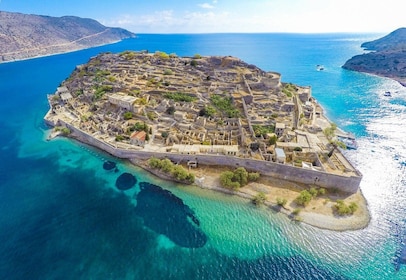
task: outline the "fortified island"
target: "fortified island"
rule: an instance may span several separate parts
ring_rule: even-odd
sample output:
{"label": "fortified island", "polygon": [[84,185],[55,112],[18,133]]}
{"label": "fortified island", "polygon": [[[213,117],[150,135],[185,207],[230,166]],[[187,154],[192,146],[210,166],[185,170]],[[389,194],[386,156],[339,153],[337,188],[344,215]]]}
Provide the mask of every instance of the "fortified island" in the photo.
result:
{"label": "fortified island", "polygon": [[[149,158],[166,159],[192,169],[202,166],[243,167],[247,170],[281,180],[344,192],[350,195],[358,192],[362,175],[345,157],[337,146],[337,136],[350,139],[349,135],[336,128],[323,114],[323,109],[312,96],[311,88],[281,82],[281,74],[274,72],[267,72],[231,56],[220,57],[216,56],[204,57],[197,55],[193,57],[179,57],[174,54],[125,51],[119,54],[104,53],[92,58],[84,65],[79,65],[48,99],[50,108],[44,119],[56,131],[101,149],[119,158],[129,159],[134,163],[142,166]],[[202,179],[197,177],[195,183]]]}

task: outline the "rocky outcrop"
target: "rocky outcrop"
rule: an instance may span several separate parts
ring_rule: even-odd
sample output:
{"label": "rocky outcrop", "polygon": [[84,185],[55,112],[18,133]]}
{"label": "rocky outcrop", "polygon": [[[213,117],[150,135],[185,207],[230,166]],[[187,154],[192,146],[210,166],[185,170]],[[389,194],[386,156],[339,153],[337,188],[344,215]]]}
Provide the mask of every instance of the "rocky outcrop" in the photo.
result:
{"label": "rocky outcrop", "polygon": [[355,56],[348,60],[342,67],[345,69],[374,74],[380,76],[391,78],[398,81],[403,85],[406,86],[406,28],[401,28],[379,39],[369,42],[365,42],[360,46],[371,51],[371,52]]}
{"label": "rocky outcrop", "polygon": [[92,19],[81,18],[72,16],[54,17],[5,12],[0,11],[0,62],[25,59],[40,56],[77,50],[115,42],[127,38],[134,37],[136,35],[124,29],[107,27]]}

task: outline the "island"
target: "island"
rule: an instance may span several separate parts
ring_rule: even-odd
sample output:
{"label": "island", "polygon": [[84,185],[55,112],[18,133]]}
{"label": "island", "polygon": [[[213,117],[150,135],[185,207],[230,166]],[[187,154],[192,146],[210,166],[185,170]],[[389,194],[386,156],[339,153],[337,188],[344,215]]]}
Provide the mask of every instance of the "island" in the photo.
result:
{"label": "island", "polygon": [[68,52],[107,44],[123,40],[123,39],[135,37],[136,35],[124,29],[107,27],[92,19],[82,18],[73,16],[55,17],[36,15],[32,15],[0,11],[0,62],[12,61],[32,58],[35,57]]}
{"label": "island", "polygon": [[367,50],[370,52],[355,56],[348,60],[342,67],[345,69],[362,72],[373,74],[378,76],[387,77],[398,81],[401,85],[406,86],[406,28],[400,28],[379,39],[369,42],[365,42],[360,46]]}
{"label": "island", "polygon": [[[325,117],[323,109],[312,96],[310,87],[281,82],[281,74],[274,72],[266,72],[237,58],[229,56],[203,56],[183,57],[159,51],[152,53],[145,51],[125,51],[119,54],[103,53],[90,59],[86,64],[77,66],[72,73],[48,98],[50,108],[44,118],[46,123],[54,128],[49,138],[62,134],[101,149],[119,158],[128,159],[133,163],[161,177],[250,198],[257,203],[262,203],[287,214],[297,221],[301,221],[318,227],[339,230],[364,228],[369,222],[368,208],[359,187],[363,175],[346,159],[341,150],[346,145],[338,139],[354,140],[352,136],[339,129]],[[170,175],[165,169],[175,170]]]}

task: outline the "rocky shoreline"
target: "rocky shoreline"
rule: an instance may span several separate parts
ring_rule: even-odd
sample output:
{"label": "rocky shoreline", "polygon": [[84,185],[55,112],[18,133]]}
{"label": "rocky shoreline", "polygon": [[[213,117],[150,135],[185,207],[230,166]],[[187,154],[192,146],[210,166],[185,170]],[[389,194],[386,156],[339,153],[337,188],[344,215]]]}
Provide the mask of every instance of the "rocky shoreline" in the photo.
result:
{"label": "rocky shoreline", "polygon": [[94,20],[81,18],[72,16],[56,17],[15,13],[0,11],[0,63],[4,62],[28,59],[36,57],[46,56],[56,54],[70,52],[112,43],[128,38],[135,37],[135,34],[123,29],[107,27]]}
{"label": "rocky shoreline", "polygon": [[361,45],[364,49],[372,51],[361,55],[357,55],[348,60],[342,67],[345,69],[367,73],[392,79],[398,82],[403,86],[406,86],[406,57],[404,53],[406,46],[406,28],[400,28],[383,37],[370,42],[366,42]]}
{"label": "rocky shoreline", "polygon": [[[300,186],[296,183],[263,176],[259,182],[250,183],[236,191],[234,191],[221,187],[219,179],[221,172],[228,168],[211,166],[203,166],[189,170],[196,175],[195,183],[190,187],[198,187],[231,195],[235,195],[251,201],[260,192],[265,193],[267,199],[263,205],[270,210],[281,212],[296,222],[302,222],[306,224],[317,228],[335,231],[350,231],[363,229],[368,226],[371,218],[368,209],[367,203],[361,191],[350,195],[343,193],[338,193],[317,198],[312,201],[306,207],[302,208],[299,214],[295,216],[294,212],[297,207],[294,201],[301,190],[307,187],[306,185]],[[333,200],[342,199],[347,203],[355,201],[359,208],[352,216],[338,216],[332,211]],[[144,162],[130,159],[131,163],[156,176],[164,180],[172,181],[177,183],[184,184],[165,174],[156,170],[152,169]],[[282,197],[287,199],[286,205],[282,207],[277,204],[276,197]]]}

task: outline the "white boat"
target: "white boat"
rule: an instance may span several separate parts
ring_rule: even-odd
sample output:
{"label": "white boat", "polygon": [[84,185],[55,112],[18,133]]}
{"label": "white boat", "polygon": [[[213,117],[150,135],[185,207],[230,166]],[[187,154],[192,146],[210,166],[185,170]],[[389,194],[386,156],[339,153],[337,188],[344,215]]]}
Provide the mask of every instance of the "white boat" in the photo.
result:
{"label": "white boat", "polygon": [[358,147],[358,145],[355,139],[353,138],[351,138],[339,136],[338,139],[340,141],[345,144],[346,148],[349,149],[357,149]]}
{"label": "white boat", "polygon": [[386,91],[384,94],[384,96],[389,97],[391,97],[391,92],[390,91]]}
{"label": "white boat", "polygon": [[316,67],[317,71],[321,71],[324,70],[324,66],[322,65],[317,65]]}

